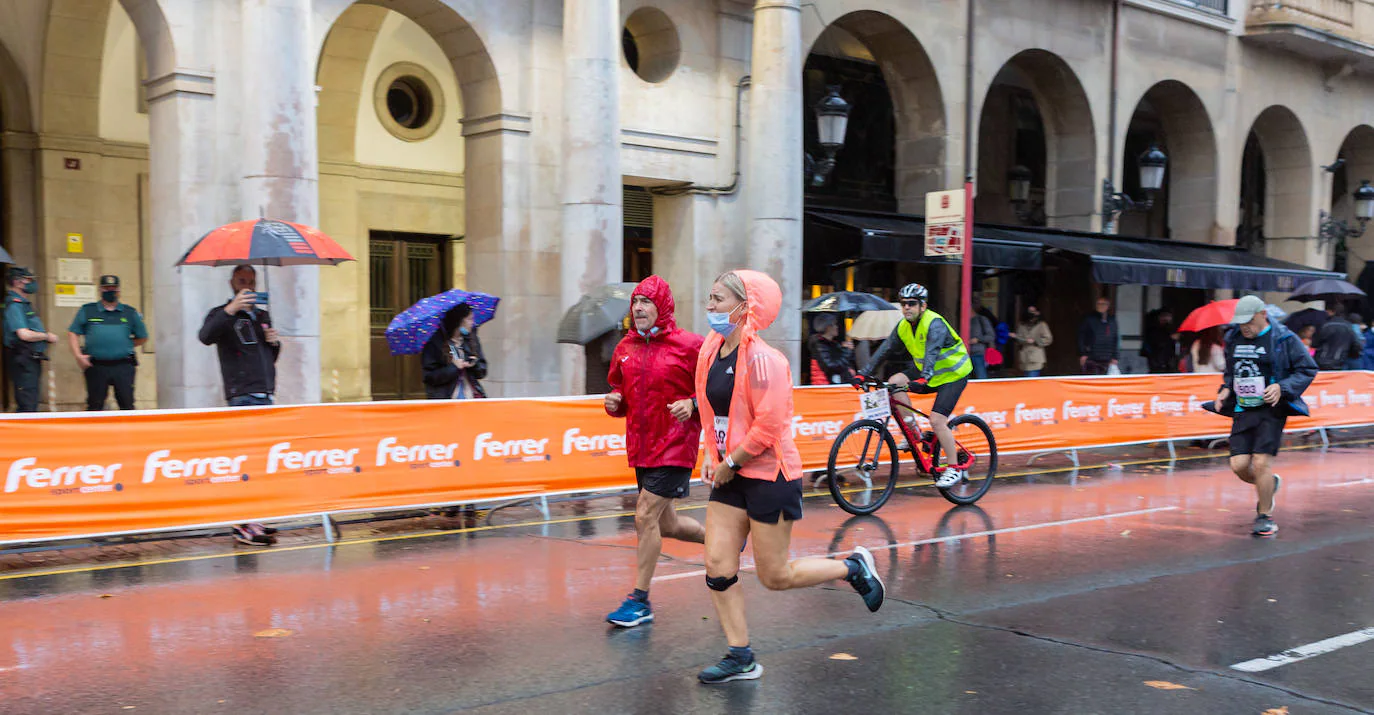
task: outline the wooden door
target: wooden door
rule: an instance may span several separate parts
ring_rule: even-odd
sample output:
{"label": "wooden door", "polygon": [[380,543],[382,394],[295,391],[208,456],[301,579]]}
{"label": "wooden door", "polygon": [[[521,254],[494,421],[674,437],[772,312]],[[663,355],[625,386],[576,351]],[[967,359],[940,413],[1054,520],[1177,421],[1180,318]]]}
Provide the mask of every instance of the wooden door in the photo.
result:
{"label": "wooden door", "polygon": [[421,299],[442,292],[450,287],[447,246],[452,237],[382,231],[372,231],[370,237],[371,394],[374,400],[423,399],[425,395],[419,355],[393,356],[386,342],[385,330],[395,316]]}

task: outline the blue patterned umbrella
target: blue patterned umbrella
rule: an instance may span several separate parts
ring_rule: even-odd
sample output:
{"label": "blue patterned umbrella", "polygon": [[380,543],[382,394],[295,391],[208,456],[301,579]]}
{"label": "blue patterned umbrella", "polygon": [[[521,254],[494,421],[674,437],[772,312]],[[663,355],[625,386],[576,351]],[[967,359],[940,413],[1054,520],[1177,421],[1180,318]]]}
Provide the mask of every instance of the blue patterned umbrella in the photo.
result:
{"label": "blue patterned umbrella", "polygon": [[458,305],[467,304],[472,310],[475,326],[490,321],[494,316],[500,298],[486,294],[455,289],[422,299],[395,317],[384,332],[392,354],[403,355],[419,354],[425,344],[440,328],[443,316]]}

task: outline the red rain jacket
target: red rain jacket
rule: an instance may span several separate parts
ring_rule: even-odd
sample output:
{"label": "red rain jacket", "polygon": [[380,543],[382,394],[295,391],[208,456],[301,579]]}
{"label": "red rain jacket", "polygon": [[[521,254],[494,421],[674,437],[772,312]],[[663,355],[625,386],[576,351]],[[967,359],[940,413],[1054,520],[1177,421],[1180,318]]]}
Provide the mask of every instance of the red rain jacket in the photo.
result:
{"label": "red rain jacket", "polygon": [[631,467],[696,467],[702,425],[697,412],[686,422],[678,422],[667,409],[670,403],[695,396],[694,372],[703,337],[677,327],[674,316],[675,304],[668,284],[657,276],[649,276],[636,287],[632,295],[644,295],[654,302],[658,310],[658,321],[647,337],[632,328],[615,349],[608,377],[609,385],[624,396],[619,411],[609,413],[615,417],[627,417],[626,434],[627,457]]}

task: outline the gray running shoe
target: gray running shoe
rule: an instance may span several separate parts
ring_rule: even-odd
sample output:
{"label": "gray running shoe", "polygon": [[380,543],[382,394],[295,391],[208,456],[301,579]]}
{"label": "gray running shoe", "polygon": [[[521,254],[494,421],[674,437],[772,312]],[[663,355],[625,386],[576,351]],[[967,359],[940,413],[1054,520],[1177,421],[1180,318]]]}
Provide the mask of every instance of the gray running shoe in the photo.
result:
{"label": "gray running shoe", "polygon": [[876,567],[872,554],[864,547],[858,546],[845,561],[857,564],[858,570],[854,577],[846,579],[861,596],[870,612],[877,612],[883,603],[885,595],[885,588],[877,572]]}
{"label": "gray running shoe", "polygon": [[732,656],[728,655],[718,663],[700,672],[698,676],[700,682],[706,684],[717,684],[740,680],[750,680],[760,678],[763,673],[763,668],[756,660],[752,660],[746,665]]}

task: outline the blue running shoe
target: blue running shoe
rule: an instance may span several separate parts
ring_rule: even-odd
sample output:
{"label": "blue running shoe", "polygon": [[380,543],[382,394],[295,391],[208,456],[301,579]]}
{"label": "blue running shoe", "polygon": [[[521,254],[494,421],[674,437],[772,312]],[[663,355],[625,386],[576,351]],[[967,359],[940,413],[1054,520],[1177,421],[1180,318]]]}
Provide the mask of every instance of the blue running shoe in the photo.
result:
{"label": "blue running shoe", "polygon": [[728,655],[718,663],[700,672],[698,676],[700,682],[706,684],[717,684],[740,680],[750,680],[760,678],[763,673],[763,668],[757,661],[752,660],[746,665],[732,656]]}
{"label": "blue running shoe", "polygon": [[654,618],[650,604],[646,601],[641,601],[632,597],[626,599],[618,609],[608,615],[606,620],[613,625],[624,628],[631,628],[653,620]]}
{"label": "blue running shoe", "polygon": [[852,578],[847,579],[851,585],[862,597],[870,612],[877,612],[883,603],[885,595],[885,588],[878,574],[872,554],[864,547],[858,546],[845,561],[857,564],[857,571]]}

